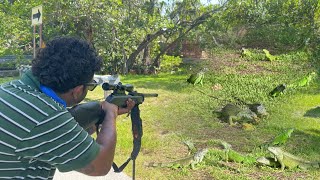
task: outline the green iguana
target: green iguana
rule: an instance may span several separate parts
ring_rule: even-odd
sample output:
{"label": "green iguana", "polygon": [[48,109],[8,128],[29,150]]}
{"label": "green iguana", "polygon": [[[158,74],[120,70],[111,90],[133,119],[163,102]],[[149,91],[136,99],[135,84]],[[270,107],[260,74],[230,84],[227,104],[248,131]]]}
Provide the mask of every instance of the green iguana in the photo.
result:
{"label": "green iguana", "polygon": [[315,78],[316,74],[315,72],[310,72],[312,73],[308,73],[306,76],[299,80],[293,83],[288,85],[288,87],[293,87],[291,88],[300,87],[308,86],[313,79]]}
{"label": "green iguana", "polygon": [[266,60],[271,61],[272,61],[276,60],[276,56],[271,55],[269,51],[267,49],[263,49],[263,51],[265,54],[265,56]]}
{"label": "green iguana", "polygon": [[246,57],[251,58],[252,56],[252,52],[251,52],[247,49],[243,48],[241,49],[241,53],[240,57],[242,58]]}
{"label": "green iguana", "polygon": [[290,137],[294,130],[294,128],[290,128],[292,129],[289,129],[276,136],[273,140],[271,144],[274,145],[281,145],[285,144]]}
{"label": "green iguana", "polygon": [[[208,164],[212,163],[210,164],[226,167],[238,173],[240,172],[240,168],[238,163],[248,164],[252,164],[256,163],[256,158],[252,157],[249,155],[243,155],[233,150],[231,144],[230,144],[225,141],[221,140],[216,140],[210,141],[213,143],[217,145],[222,146],[223,149],[219,148],[210,148],[209,153],[209,155],[206,160]],[[237,162],[235,163],[231,163],[231,164],[228,162]]]}
{"label": "green iguana", "polygon": [[208,149],[206,148],[198,151],[193,155],[177,160],[171,162],[161,163],[153,163],[149,164],[149,166],[154,167],[168,167],[176,169],[177,168],[186,167],[190,166],[193,170],[195,167],[195,165],[203,161],[203,159],[207,153],[208,151]]}
{"label": "green iguana", "polygon": [[222,146],[224,149],[223,148],[224,153],[224,157],[221,158],[225,161],[227,161],[241,163],[252,164],[250,163],[255,163],[256,159],[252,157],[244,155],[243,155],[232,149],[232,145],[224,141],[220,140],[221,141],[218,141]]}
{"label": "green iguana", "polygon": [[282,132],[276,136],[271,140],[262,144],[260,147],[261,148],[265,149],[270,146],[280,146],[285,144],[291,136],[292,132],[293,134],[294,128],[290,128],[292,129],[288,129]]}
{"label": "green iguana", "polygon": [[234,125],[235,122],[246,123],[256,123],[258,122],[258,118],[256,114],[249,109],[243,109],[233,104],[228,104],[222,108],[220,112],[217,112],[220,114],[219,118],[229,123],[229,125]]}
{"label": "green iguana", "polygon": [[287,85],[285,84],[281,84],[279,85],[270,92],[269,95],[272,97],[276,97],[284,93],[285,89],[295,88],[300,87],[304,87],[309,85],[311,81],[315,78],[316,74],[315,72],[311,72],[306,76],[299,80],[293,83]]}
{"label": "green iguana", "polygon": [[207,71],[207,69],[205,68],[199,72],[195,74],[190,75],[190,76],[187,80],[188,83],[195,85],[200,84],[202,86],[203,86],[203,82],[205,71]]}
{"label": "green iguana", "polygon": [[283,170],[286,168],[290,169],[295,168],[306,169],[315,168],[319,168],[319,162],[315,162],[307,161],[291,154],[282,150],[280,147],[268,147],[268,151],[274,156],[275,160],[279,162],[281,167],[281,170]]}

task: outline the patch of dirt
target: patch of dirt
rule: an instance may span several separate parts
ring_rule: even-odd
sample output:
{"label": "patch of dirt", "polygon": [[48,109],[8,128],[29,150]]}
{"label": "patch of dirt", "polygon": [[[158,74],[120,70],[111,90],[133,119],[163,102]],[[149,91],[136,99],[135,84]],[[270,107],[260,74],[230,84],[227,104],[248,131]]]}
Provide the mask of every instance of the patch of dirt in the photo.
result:
{"label": "patch of dirt", "polygon": [[241,125],[234,126],[230,126],[226,123],[224,123],[222,128],[203,128],[196,133],[202,136],[196,139],[200,142],[201,142],[198,146],[203,148],[208,146],[207,145],[208,140],[216,140],[218,139],[223,140],[227,142],[232,145],[232,149],[233,149],[242,153],[251,153],[253,149],[257,147],[257,143],[263,145],[264,143],[269,141],[273,137],[272,135],[268,136],[265,135],[262,137],[259,136],[258,131],[252,130],[254,131],[246,131],[242,129]]}
{"label": "patch of dirt", "polygon": [[212,175],[211,177],[210,173],[207,172],[210,170],[206,169],[205,171],[205,169],[200,171],[199,170],[197,171],[192,171],[192,175],[188,177],[186,177],[186,180],[190,180],[191,178],[189,177],[192,177],[193,180],[212,180]]}
{"label": "patch of dirt", "polygon": [[273,177],[273,178],[281,180],[288,180],[305,179],[310,179],[310,176],[305,172],[300,172],[290,173],[290,175],[286,174],[283,172],[275,172],[277,171],[267,172],[256,171],[249,174],[247,174],[247,177],[251,179],[262,179],[266,177],[267,176]]}
{"label": "patch of dirt", "polygon": [[211,67],[210,69],[214,71],[222,71],[227,67],[234,69],[235,69],[236,73],[243,74],[252,74],[271,73],[275,73],[275,71],[272,71],[266,67],[271,62],[267,61],[248,61],[245,59],[241,59],[239,58],[239,54],[224,54],[226,55],[211,57],[210,59],[206,59],[209,61]]}

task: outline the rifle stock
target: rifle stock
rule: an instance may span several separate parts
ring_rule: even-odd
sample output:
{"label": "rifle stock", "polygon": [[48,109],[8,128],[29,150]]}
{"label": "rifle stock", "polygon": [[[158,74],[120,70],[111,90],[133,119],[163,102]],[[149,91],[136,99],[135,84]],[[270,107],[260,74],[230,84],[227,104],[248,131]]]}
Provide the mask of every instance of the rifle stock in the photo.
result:
{"label": "rifle stock", "polygon": [[68,110],[79,124],[82,127],[86,130],[99,122],[104,119],[105,114],[103,110],[101,108],[100,102],[96,102],[92,101],[94,102],[89,102],[77,105],[69,109]]}

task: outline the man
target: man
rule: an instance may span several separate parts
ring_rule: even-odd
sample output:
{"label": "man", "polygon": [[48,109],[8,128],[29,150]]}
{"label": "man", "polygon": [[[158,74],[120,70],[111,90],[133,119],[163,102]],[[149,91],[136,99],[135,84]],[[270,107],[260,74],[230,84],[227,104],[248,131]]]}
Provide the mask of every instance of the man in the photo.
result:
{"label": "man", "polygon": [[117,106],[103,101],[101,106],[105,113],[105,117],[96,140],[93,140],[88,134],[75,120],[67,110],[66,107],[75,105],[83,100],[87,93],[88,89],[92,89],[96,85],[92,83],[94,72],[99,71],[102,64],[101,60],[91,46],[85,41],[70,37],[62,37],[55,39],[48,43],[46,47],[41,49],[32,63],[32,70],[25,73],[20,80],[16,80],[0,85],[0,179],[52,179],[56,168],[63,172],[75,170],[90,176],[99,176],[107,174],[111,167],[114,156],[116,141],[116,118],[118,114],[129,112],[134,105],[133,100],[127,100],[127,109],[121,108],[119,110]]}

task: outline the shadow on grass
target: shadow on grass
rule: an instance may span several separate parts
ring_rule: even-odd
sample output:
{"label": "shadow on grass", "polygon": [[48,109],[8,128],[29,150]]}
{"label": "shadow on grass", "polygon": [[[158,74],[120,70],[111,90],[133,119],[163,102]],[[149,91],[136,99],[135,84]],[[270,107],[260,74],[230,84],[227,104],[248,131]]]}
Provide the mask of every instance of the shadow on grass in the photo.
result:
{"label": "shadow on grass", "polygon": [[319,118],[320,116],[320,107],[316,107],[307,111],[306,112],[304,115],[304,117]]}
{"label": "shadow on grass", "polygon": [[295,131],[293,135],[293,137],[291,137],[294,142],[294,149],[297,149],[307,155],[316,155],[317,157],[317,158],[313,160],[319,161],[320,159],[318,155],[320,151],[320,130],[316,129],[307,129],[303,131]]}
{"label": "shadow on grass", "polygon": [[[291,153],[297,155],[297,156],[302,155],[308,160],[316,161],[320,161],[319,153],[320,151],[320,131],[319,129],[315,129],[311,128],[313,129],[298,130],[296,129],[291,135],[287,142],[283,145],[281,146],[286,150],[287,150]],[[279,127],[275,127],[276,130]]]}
{"label": "shadow on grass", "polygon": [[177,75],[163,74],[161,75],[151,75],[147,76],[137,75],[132,75],[127,77],[123,77],[121,81],[122,81],[123,84],[133,84],[135,87],[140,88],[144,88],[156,90],[161,89],[177,92],[181,91],[187,87],[193,85],[188,84],[187,81],[188,75],[181,74]]}

